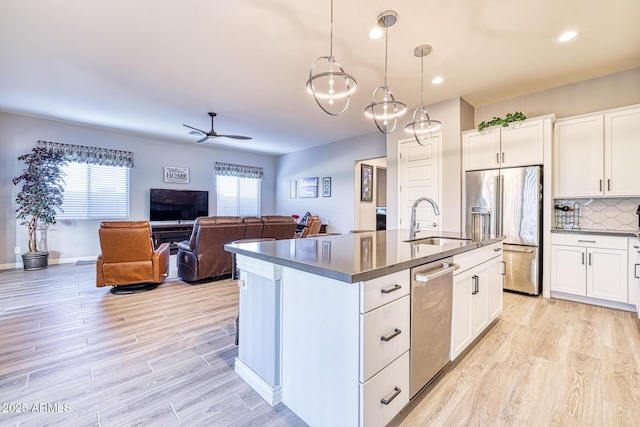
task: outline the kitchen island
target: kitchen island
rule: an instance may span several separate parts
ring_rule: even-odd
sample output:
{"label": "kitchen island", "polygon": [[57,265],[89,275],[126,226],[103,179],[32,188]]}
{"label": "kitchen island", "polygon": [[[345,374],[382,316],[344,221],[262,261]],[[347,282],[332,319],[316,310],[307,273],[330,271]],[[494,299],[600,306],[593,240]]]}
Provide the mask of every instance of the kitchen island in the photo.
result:
{"label": "kitchen island", "polygon": [[459,270],[453,281],[453,313],[449,359],[454,360],[502,310],[502,237],[491,237],[475,240],[463,233],[437,233],[438,239],[426,239],[435,235],[426,235],[412,242],[407,242],[408,230],[383,231],[275,241],[229,244],[224,247],[236,255],[239,272],[239,347],[235,371],[271,405],[283,403],[310,425],[370,426],[387,424],[409,402],[410,354],[410,330],[420,328],[421,324],[411,324],[410,301],[411,269],[450,257]]}

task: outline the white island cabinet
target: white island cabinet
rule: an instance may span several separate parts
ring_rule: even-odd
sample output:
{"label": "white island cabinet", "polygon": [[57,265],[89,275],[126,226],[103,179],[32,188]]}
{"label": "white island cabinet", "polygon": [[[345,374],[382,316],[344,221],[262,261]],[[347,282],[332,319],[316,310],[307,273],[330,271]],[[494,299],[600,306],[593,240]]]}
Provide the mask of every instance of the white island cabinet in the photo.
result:
{"label": "white island cabinet", "polygon": [[459,265],[460,269],[454,273],[453,292],[452,333],[450,359],[455,360],[486,328],[502,311],[503,305],[503,288],[504,262],[502,256],[502,243],[500,242],[473,251],[454,256],[454,263]]}
{"label": "white island cabinet", "polygon": [[[460,254],[466,251],[492,255],[486,261],[501,256],[490,243],[499,242],[499,238],[482,242],[457,240],[448,246],[407,243],[405,232],[393,230],[381,232],[229,245],[226,249],[235,252],[239,273],[239,349],[234,370],[271,405],[283,403],[310,426],[385,426],[410,402],[411,329],[422,325],[411,323],[411,268]],[[487,262],[487,282],[481,285],[487,294],[486,319],[478,328],[483,328],[501,311],[501,292],[490,288],[503,283],[490,280],[491,271],[500,271],[500,267]]]}

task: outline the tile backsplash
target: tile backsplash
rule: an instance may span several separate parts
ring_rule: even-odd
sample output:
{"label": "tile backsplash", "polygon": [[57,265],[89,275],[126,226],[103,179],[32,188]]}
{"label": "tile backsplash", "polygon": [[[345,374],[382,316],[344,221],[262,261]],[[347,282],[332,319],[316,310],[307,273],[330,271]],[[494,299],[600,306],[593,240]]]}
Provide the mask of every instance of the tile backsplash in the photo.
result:
{"label": "tile backsplash", "polygon": [[583,230],[601,230],[634,231],[638,231],[638,216],[636,212],[640,203],[640,198],[604,198],[602,199],[558,199],[554,200],[554,204],[560,204],[573,207],[576,202],[579,208],[579,227]]}

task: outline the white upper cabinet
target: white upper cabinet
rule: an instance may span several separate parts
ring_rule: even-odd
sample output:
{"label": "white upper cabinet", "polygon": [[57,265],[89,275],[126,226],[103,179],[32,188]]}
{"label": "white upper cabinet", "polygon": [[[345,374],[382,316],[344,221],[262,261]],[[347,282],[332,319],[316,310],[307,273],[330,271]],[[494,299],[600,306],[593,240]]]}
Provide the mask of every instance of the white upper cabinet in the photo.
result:
{"label": "white upper cabinet", "polygon": [[464,170],[477,170],[523,166],[543,164],[544,136],[544,120],[551,120],[552,115],[519,122],[512,122],[506,127],[496,126],[480,131],[475,130],[463,132]]}
{"label": "white upper cabinet", "polygon": [[604,139],[605,155],[604,170],[606,181],[605,194],[609,196],[627,197],[640,195],[640,168],[637,163],[640,158],[640,108],[630,110],[613,112],[604,115]]}
{"label": "white upper cabinet", "polygon": [[640,156],[640,107],[635,106],[559,120],[555,123],[554,134],[554,198],[602,197],[621,197],[640,196],[640,170],[637,166],[637,160]]}
{"label": "white upper cabinet", "polygon": [[471,131],[463,134],[464,154],[465,158],[466,170],[477,170],[498,168],[500,164],[500,149],[501,127],[495,126],[480,132],[476,131]]}
{"label": "white upper cabinet", "polygon": [[560,119],[556,121],[554,129],[554,190],[555,197],[580,197],[603,196],[603,176],[604,150],[602,141],[603,129],[603,122],[602,115],[570,119]]}

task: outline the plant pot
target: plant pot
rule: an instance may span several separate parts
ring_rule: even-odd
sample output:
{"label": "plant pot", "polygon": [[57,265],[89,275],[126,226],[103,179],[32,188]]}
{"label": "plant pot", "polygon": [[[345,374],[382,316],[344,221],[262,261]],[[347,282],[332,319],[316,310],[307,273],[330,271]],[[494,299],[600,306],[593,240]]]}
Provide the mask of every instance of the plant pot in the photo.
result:
{"label": "plant pot", "polygon": [[25,271],[38,270],[43,269],[48,267],[48,262],[49,252],[37,252],[35,253],[28,253],[22,254],[23,266]]}

